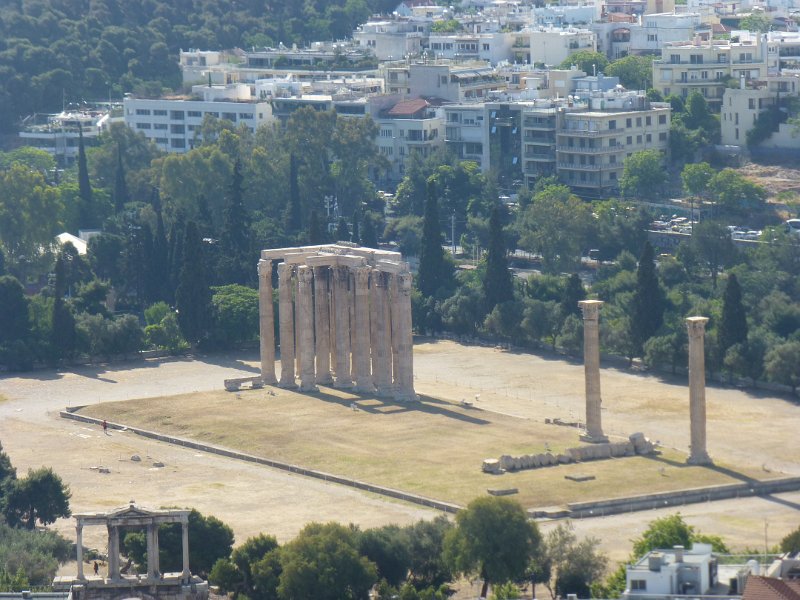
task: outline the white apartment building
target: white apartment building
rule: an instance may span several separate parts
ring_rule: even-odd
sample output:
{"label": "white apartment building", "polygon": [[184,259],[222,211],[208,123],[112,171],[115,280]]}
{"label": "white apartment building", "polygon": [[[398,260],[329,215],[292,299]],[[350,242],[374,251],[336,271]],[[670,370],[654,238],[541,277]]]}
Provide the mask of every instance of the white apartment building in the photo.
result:
{"label": "white apartment building", "polygon": [[405,160],[414,153],[426,157],[445,144],[444,127],[444,114],[442,109],[433,105],[426,100],[417,98],[398,102],[377,113],[374,118],[379,130],[377,141],[379,152],[388,160],[390,167],[387,179],[393,182],[399,182],[405,175]]}
{"label": "white apartment building", "polygon": [[[725,145],[745,146],[747,132],[754,126],[757,115],[775,105],[776,99],[800,95],[800,75],[771,76],[764,80],[747,82],[742,80],[740,87],[736,89],[729,88],[724,91],[721,113],[721,143]],[[792,125],[786,123],[779,125],[779,130],[761,144],[762,148],[800,150],[800,137],[794,134]]]}
{"label": "white apartment building", "polygon": [[381,61],[388,60],[398,60],[410,55],[415,56],[420,54],[430,28],[430,21],[414,19],[396,19],[390,20],[369,21],[358,27],[353,33],[353,39],[357,45],[370,51]]}
{"label": "white apartment building", "polygon": [[488,153],[488,130],[485,126],[486,120],[484,103],[472,104],[448,104],[443,107],[445,122],[445,140],[448,148],[461,160],[468,160],[476,162],[484,171],[488,169],[489,160]]}
{"label": "white apartment building", "polygon": [[393,68],[387,72],[388,77],[386,85],[387,93],[403,93],[399,80],[406,81],[406,93],[412,97],[438,98],[452,102],[480,101],[488,97],[490,93],[506,90],[506,81],[493,68],[484,62],[460,63],[444,60],[413,63],[397,70]]}
{"label": "white apartment building", "polygon": [[574,25],[588,25],[600,19],[601,2],[571,6],[553,5],[537,7],[533,7],[532,12],[535,24],[542,26],[548,26],[560,27]]}
{"label": "white apartment building", "polygon": [[674,13],[659,13],[646,15],[640,19],[641,25],[631,27],[630,44],[630,54],[659,54],[665,43],[678,42],[694,39],[697,27],[704,27],[699,13]]}
{"label": "white apartment building", "polygon": [[440,34],[430,33],[426,47],[431,58],[461,60],[480,60],[495,65],[502,61],[507,61],[512,58],[511,49],[516,34],[497,32],[495,33]]}
{"label": "white apartment building", "polygon": [[581,29],[572,27],[563,29],[552,27],[539,27],[537,28],[528,28],[516,33],[512,51],[516,62],[557,66],[574,53],[581,50],[592,51],[597,51],[597,42],[595,33],[587,29]]}
{"label": "white apartment building", "polygon": [[34,115],[24,120],[19,136],[25,145],[32,146],[45,151],[52,155],[60,167],[72,165],[77,157],[79,149],[79,139],[81,130],[85,147],[95,145],[97,136],[113,122],[112,113],[106,109],[85,110],[66,110],[60,113],[52,115],[46,115],[41,119]]}
{"label": "white apartment building", "polygon": [[125,124],[132,129],[143,134],[161,149],[168,152],[183,153],[193,148],[196,144],[203,119],[206,115],[231,121],[235,126],[244,125],[254,133],[258,126],[272,118],[271,105],[267,102],[254,102],[250,95],[250,86],[240,84],[235,86],[198,86],[205,95],[198,93],[190,97],[157,99],[125,98],[123,106]]}
{"label": "white apartment building", "polygon": [[637,562],[626,567],[626,589],[622,597],[626,600],[661,600],[669,597],[690,595],[696,597],[714,593],[718,582],[718,560],[712,553],[711,545],[695,543],[691,549],[687,550],[680,546],[666,550],[658,550],[650,552]]}
{"label": "white apartment building", "polygon": [[724,92],[730,79],[761,79],[767,75],[767,49],[766,36],[760,35],[754,39],[740,42],[732,42],[728,40],[712,40],[706,43],[699,40],[667,43],[662,50],[661,59],[653,61],[653,87],[665,96],[676,95],[686,98],[692,91],[698,91],[705,97],[712,108],[719,110]]}

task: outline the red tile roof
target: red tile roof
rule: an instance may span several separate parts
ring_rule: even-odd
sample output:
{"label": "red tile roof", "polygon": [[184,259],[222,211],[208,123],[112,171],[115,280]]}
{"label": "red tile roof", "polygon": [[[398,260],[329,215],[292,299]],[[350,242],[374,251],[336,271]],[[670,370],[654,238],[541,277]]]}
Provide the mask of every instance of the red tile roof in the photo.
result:
{"label": "red tile roof", "polygon": [[747,582],[742,596],[742,600],[800,600],[800,580],[785,580],[761,576],[752,575],[747,578]]}
{"label": "red tile roof", "polygon": [[415,99],[411,100],[399,101],[392,109],[388,111],[388,116],[411,116],[430,105],[425,99]]}

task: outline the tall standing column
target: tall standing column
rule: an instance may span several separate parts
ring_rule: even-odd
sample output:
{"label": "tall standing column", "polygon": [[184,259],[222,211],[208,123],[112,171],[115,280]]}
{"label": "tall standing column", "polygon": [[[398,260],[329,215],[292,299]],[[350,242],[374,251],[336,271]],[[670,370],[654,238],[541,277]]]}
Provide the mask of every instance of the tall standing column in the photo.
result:
{"label": "tall standing column", "polygon": [[119,552],[119,530],[117,526],[109,525],[108,528],[108,577],[112,580],[118,580],[120,577]]}
{"label": "tall standing column", "polygon": [[300,363],[300,390],[305,392],[317,391],[315,376],[314,320],[313,293],[313,271],[311,267],[301,265],[298,269],[297,328],[298,351]]}
{"label": "tall standing column", "polygon": [[272,261],[261,259],[258,263],[259,297],[260,358],[261,362],[261,378],[264,384],[273,385],[277,382],[275,371],[274,311],[273,306],[272,271]]}
{"label": "tall standing column", "polygon": [[350,388],[352,384],[350,356],[350,303],[349,280],[349,269],[345,267],[337,267],[333,271],[334,283],[335,329],[335,381],[334,386],[338,388]]}
{"label": "tall standing column", "polygon": [[370,370],[370,314],[369,295],[370,267],[360,267],[355,270],[355,284],[354,327],[353,368],[355,376],[355,390],[364,393],[370,393],[375,391]]}
{"label": "tall standing column", "polygon": [[315,329],[316,383],[329,386],[332,382],[331,371],[331,327],[329,293],[329,267],[314,267],[314,289]]}
{"label": "tall standing column", "polygon": [[150,579],[154,579],[158,578],[158,573],[155,566],[154,559],[156,555],[155,544],[155,535],[154,528],[157,526],[151,523],[146,526],[147,567],[147,577]]}
{"label": "tall standing column", "polygon": [[290,264],[283,263],[278,265],[279,289],[279,319],[280,341],[281,373],[279,387],[292,388],[296,386],[295,379],[295,357],[294,334],[294,312],[292,300],[292,268]]}
{"label": "tall standing column", "polygon": [[399,289],[397,275],[392,273],[388,280],[388,295],[387,300],[390,325],[390,341],[391,353],[392,375],[392,389],[394,393],[398,388],[398,383],[400,355],[399,347],[400,341],[399,331],[401,326],[399,319],[398,304]]}
{"label": "tall standing column", "polygon": [[190,578],[189,549],[188,520],[188,516],[186,519],[181,521],[182,531],[182,548],[183,562],[182,579],[188,583]]}
{"label": "tall standing column", "polygon": [[586,423],[586,432],[579,437],[583,441],[594,443],[608,442],[608,438],[603,433],[601,421],[600,353],[599,346],[599,311],[604,302],[597,300],[584,300],[577,303],[583,311],[584,335],[584,352]]}
{"label": "tall standing column", "polygon": [[77,572],[77,577],[80,581],[85,579],[83,568],[83,551],[82,536],[83,524],[81,520],[78,520],[76,527],[76,555],[78,574]]}
{"label": "tall standing column", "polygon": [[371,293],[370,310],[372,374],[375,387],[378,396],[390,396],[392,391],[391,378],[391,352],[390,317],[388,313],[387,282],[387,274],[374,269],[371,274]]}
{"label": "tall standing column", "polygon": [[713,463],[706,450],[706,417],[705,384],[704,335],[705,328],[708,318],[699,316],[686,318],[689,343],[689,380],[690,402],[690,426],[691,438],[690,455],[686,463],[694,465],[707,465]]}
{"label": "tall standing column", "polygon": [[396,311],[398,324],[397,331],[393,328],[393,336],[397,334],[397,346],[398,354],[395,399],[402,401],[417,400],[413,385],[413,343],[411,309],[411,274],[406,272],[396,274],[398,294],[393,305],[392,321],[394,325]]}

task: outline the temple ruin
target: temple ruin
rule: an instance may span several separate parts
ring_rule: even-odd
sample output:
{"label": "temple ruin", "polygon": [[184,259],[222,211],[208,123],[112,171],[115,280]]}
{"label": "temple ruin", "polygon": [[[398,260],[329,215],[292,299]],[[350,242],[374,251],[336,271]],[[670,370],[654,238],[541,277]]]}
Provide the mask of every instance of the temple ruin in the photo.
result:
{"label": "temple ruin", "polygon": [[[329,385],[404,401],[416,399],[413,381],[413,349],[411,311],[411,274],[400,253],[377,250],[340,242],[336,244],[263,250],[258,265],[259,282],[261,383],[314,392],[318,385]],[[278,380],[275,368],[275,318],[273,304],[273,263],[278,261],[278,319],[281,371]]]}

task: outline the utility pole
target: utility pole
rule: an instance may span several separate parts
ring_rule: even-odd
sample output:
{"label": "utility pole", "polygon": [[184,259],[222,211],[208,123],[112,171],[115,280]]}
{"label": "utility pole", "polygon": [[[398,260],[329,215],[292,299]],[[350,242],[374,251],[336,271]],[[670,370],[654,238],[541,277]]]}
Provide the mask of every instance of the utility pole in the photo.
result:
{"label": "utility pole", "polygon": [[455,231],[455,211],[452,212],[451,219],[451,235],[452,253],[455,257],[456,252]]}

